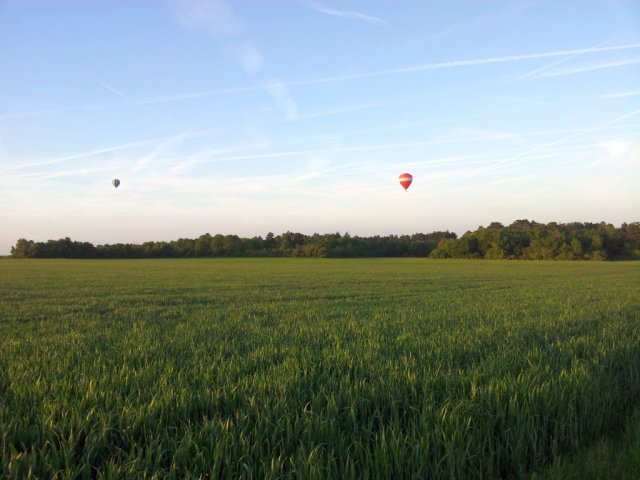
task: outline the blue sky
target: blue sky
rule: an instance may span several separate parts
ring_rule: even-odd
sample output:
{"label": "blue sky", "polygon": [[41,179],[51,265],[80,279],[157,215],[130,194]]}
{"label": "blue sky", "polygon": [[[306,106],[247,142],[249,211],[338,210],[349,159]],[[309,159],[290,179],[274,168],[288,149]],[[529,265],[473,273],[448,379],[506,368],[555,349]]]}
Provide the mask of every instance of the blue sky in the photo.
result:
{"label": "blue sky", "polygon": [[[541,222],[604,221],[616,224],[640,220],[640,3],[633,1],[385,1],[359,0],[221,1],[1,1],[0,6],[0,253],[5,254],[22,237],[39,241],[64,237],[96,244],[196,237],[206,232],[250,236],[287,231],[381,235],[449,230],[460,233],[497,220],[507,224],[522,217]],[[402,172],[412,172],[415,181],[406,194],[397,181]],[[111,186],[112,177],[122,180],[117,190]]]}

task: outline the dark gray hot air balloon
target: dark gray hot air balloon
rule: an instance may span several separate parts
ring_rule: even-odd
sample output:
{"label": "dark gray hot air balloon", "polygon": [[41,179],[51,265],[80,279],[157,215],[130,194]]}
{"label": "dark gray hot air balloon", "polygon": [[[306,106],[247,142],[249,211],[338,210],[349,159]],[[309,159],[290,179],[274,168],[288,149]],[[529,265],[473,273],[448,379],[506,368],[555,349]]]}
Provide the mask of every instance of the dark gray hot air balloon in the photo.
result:
{"label": "dark gray hot air balloon", "polygon": [[120,184],[120,180],[118,179],[113,179],[112,182],[113,186],[117,189]]}

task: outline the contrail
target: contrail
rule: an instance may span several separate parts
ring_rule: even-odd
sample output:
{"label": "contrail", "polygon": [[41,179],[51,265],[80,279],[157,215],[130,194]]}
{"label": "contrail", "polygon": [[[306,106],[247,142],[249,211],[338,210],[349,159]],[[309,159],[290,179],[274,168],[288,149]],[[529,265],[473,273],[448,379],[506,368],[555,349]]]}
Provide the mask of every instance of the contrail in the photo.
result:
{"label": "contrail", "polygon": [[15,170],[55,164],[79,159],[87,157],[97,156],[106,153],[121,151],[152,145],[156,145],[156,148],[161,148],[173,142],[179,142],[185,139],[192,138],[206,137],[209,133],[218,131],[220,129],[209,129],[199,131],[185,132],[158,138],[141,140],[92,150],[40,161],[31,163],[21,164],[4,167],[8,170]]}
{"label": "contrail", "polygon": [[547,58],[571,55],[630,49],[640,48],[640,43],[635,43],[608,47],[594,47],[583,49],[566,50],[526,54],[475,59],[441,62],[426,64],[421,64],[408,67],[359,73],[337,76],[287,82],[285,86],[301,86],[315,84],[328,83],[365,78],[441,69],[456,68],[470,66],[503,63],[541,58]]}
{"label": "contrail", "polygon": [[[516,77],[513,81],[516,81],[524,79],[562,63],[566,62],[586,53],[582,52],[580,53],[575,53],[565,58],[546,65],[544,66]],[[619,40],[629,35],[627,32],[626,34],[618,36],[600,43],[591,48],[600,48],[615,41]]]}
{"label": "contrail", "polygon": [[[548,58],[573,55],[640,48],[640,43],[627,44],[607,47],[592,47],[583,49],[565,50],[516,55],[442,62],[415,65],[407,67],[334,76],[311,79],[282,82],[284,87],[291,87],[330,83],[376,77],[433,70],[502,63],[542,58]],[[158,103],[186,99],[191,99],[224,94],[255,91],[265,89],[265,85],[222,89],[147,98],[138,99],[137,102],[148,103]]]}
{"label": "contrail", "polygon": [[625,60],[621,60],[610,62],[573,68],[574,69],[568,69],[556,72],[551,72],[540,74],[535,76],[535,78],[542,78],[563,76],[597,70],[629,65],[634,64],[640,63],[640,59],[629,59]]}
{"label": "contrail", "polygon": [[101,82],[99,83],[105,88],[119,96],[125,99],[127,102],[144,109],[150,112],[165,118],[169,118],[168,116],[148,106],[133,99],[124,93],[109,85],[105,83]]}
{"label": "contrail", "polygon": [[602,94],[601,98],[606,99],[610,99],[621,98],[640,95],[640,90],[636,91],[632,91],[609,94],[603,95]]}
{"label": "contrail", "polygon": [[155,141],[147,140],[143,141],[134,142],[110,147],[102,148],[77,154],[36,162],[28,164],[24,164],[7,167],[7,170],[15,170],[34,167],[49,165],[55,164],[87,157],[100,155],[106,153],[125,150],[155,143]]}
{"label": "contrail", "polygon": [[[416,65],[407,67],[358,73],[301,80],[296,80],[280,83],[284,87],[293,87],[332,83],[361,79],[434,70],[523,61],[534,59],[560,57],[565,56],[613,51],[635,49],[640,48],[640,43],[627,44],[605,47],[595,47],[579,49],[554,51],[525,54],[450,61]],[[225,88],[152,97],[137,98],[127,100],[139,104],[153,104],[187,100],[230,94],[255,92],[268,89],[268,84],[261,84],[249,86]],[[59,109],[53,109],[20,113],[0,113],[0,118],[8,118],[67,110],[103,109],[128,103],[125,101],[111,103],[63,107]]]}
{"label": "contrail", "polygon": [[327,7],[324,6],[312,1],[308,1],[307,3],[314,11],[328,15],[348,19],[364,21],[372,25],[387,27],[388,23],[384,20],[378,17],[368,15],[358,12],[352,11],[338,10]]}
{"label": "contrail", "polygon": [[521,159],[526,156],[537,151],[545,148],[563,143],[576,137],[608,127],[621,121],[635,116],[640,114],[640,109],[638,109],[625,114],[603,123],[596,126],[580,130],[567,136],[561,138],[557,140],[536,146],[518,154],[505,159],[500,160],[483,168],[481,168],[473,172],[470,176],[474,176],[480,173],[492,170],[506,163],[514,164],[514,160]]}

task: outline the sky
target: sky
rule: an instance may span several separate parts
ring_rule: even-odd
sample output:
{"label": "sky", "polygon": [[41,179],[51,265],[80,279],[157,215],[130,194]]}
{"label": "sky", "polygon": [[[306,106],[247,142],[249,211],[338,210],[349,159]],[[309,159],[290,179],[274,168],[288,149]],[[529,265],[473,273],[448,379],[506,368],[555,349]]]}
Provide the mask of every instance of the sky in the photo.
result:
{"label": "sky", "polygon": [[[640,222],[640,2],[619,0],[389,1],[373,0],[211,0],[139,1],[0,0],[0,255],[7,255],[19,237],[39,241],[68,237],[97,244],[195,238],[205,233],[264,237],[268,232],[335,233],[368,236],[449,230],[460,234],[496,220],[505,224],[524,218],[541,222]],[[407,171],[415,178],[406,193],[397,180]],[[122,182],[116,190],[110,182],[116,177]]]}

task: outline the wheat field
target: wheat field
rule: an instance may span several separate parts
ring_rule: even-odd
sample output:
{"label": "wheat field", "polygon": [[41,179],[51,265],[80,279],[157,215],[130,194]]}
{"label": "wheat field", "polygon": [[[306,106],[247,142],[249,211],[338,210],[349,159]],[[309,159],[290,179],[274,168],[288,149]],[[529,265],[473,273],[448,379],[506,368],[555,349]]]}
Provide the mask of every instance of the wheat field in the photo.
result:
{"label": "wheat field", "polygon": [[640,398],[640,263],[473,261],[410,259],[186,259],[182,260],[1,260],[0,270],[0,478],[92,479],[97,478],[369,479],[378,478],[471,479],[522,478],[624,426]]}

